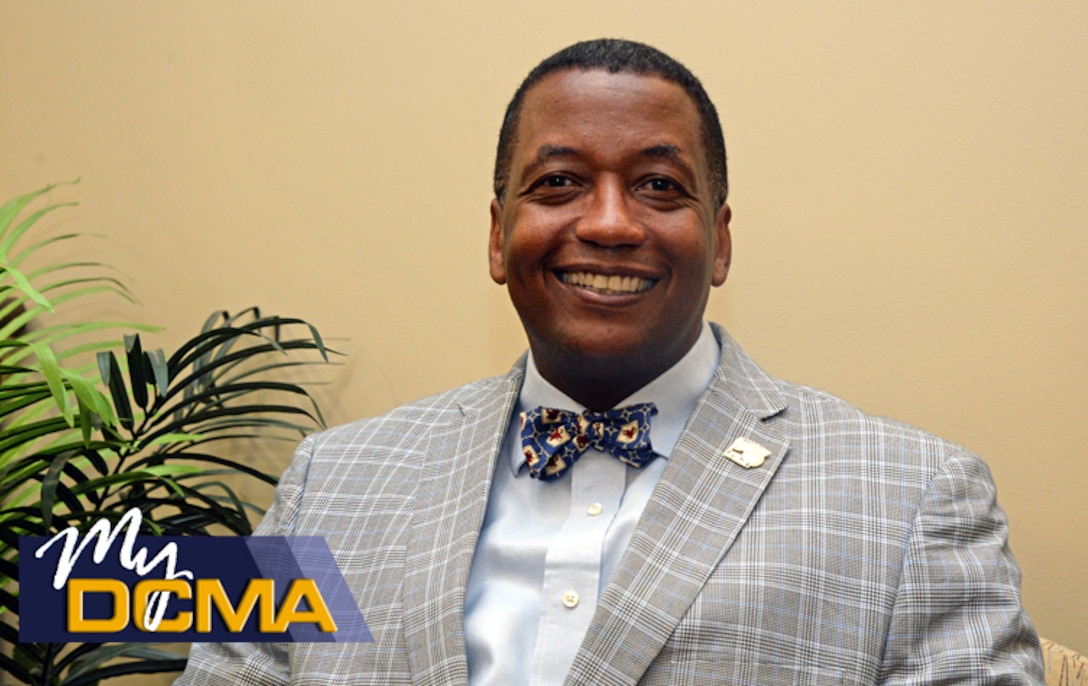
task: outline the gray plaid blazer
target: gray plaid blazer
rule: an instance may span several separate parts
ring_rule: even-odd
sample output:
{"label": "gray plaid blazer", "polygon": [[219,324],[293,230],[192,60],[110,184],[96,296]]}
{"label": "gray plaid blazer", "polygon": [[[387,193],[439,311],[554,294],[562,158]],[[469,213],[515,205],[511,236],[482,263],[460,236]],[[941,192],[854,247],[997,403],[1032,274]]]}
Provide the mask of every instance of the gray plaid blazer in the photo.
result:
{"label": "gray plaid blazer", "polygon": [[[774,379],[762,370],[717,326],[722,351],[720,367],[692,416],[597,609],[566,684],[1044,684],[1039,642],[1019,600],[1019,570],[1006,544],[1007,524],[985,463],[965,450],[904,424],[870,416],[826,393]],[[506,376],[487,379],[397,409],[387,415],[338,427],[305,439],[284,475],[259,534],[325,536],[376,640],[366,644],[195,644],[180,684],[466,684],[467,672],[463,620],[466,580],[486,507],[493,469],[524,374],[523,360]],[[737,437],[749,438],[773,451],[762,466],[748,470],[722,456]]]}

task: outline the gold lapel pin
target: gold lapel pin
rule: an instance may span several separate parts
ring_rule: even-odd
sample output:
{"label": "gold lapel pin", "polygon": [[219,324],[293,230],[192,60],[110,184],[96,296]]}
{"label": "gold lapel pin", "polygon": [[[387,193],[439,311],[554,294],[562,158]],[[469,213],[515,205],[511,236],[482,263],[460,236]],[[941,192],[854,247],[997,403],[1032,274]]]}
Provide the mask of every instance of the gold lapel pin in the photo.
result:
{"label": "gold lapel pin", "polygon": [[747,469],[760,467],[771,453],[769,449],[745,437],[740,437],[735,440],[725,452],[724,456],[739,465]]}

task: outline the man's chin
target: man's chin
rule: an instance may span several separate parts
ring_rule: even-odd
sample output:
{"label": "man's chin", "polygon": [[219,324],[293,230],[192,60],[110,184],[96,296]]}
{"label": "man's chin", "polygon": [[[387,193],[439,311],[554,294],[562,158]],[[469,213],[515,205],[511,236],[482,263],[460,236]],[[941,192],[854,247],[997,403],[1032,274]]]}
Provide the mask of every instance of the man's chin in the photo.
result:
{"label": "man's chin", "polygon": [[611,330],[604,332],[598,331],[582,332],[565,338],[562,343],[562,355],[568,364],[587,364],[625,367],[645,359],[650,353],[649,346],[635,333]]}
{"label": "man's chin", "polygon": [[564,340],[562,345],[533,346],[533,353],[538,367],[560,370],[605,383],[611,379],[654,378],[670,366],[675,361],[666,361],[667,355],[660,345],[649,344],[632,335],[618,335],[604,336],[574,337]]}

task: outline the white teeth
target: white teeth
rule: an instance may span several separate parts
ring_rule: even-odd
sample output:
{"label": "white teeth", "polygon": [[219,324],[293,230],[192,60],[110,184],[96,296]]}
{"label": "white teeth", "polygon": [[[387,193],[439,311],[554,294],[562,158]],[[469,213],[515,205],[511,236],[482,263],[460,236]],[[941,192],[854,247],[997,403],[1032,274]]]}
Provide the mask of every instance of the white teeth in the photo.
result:
{"label": "white teeth", "polygon": [[587,272],[562,272],[558,274],[562,282],[590,289],[607,295],[635,293],[647,290],[655,284],[654,280],[633,276],[626,276],[595,274]]}

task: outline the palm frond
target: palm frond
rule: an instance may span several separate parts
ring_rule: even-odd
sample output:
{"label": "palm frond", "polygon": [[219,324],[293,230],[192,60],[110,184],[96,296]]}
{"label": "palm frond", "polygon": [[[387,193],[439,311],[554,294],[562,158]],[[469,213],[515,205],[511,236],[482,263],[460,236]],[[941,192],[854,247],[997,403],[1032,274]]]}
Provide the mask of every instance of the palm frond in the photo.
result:
{"label": "palm frond", "polygon": [[[70,527],[85,528],[100,520],[115,522],[134,506],[143,513],[142,529],[150,534],[207,535],[224,531],[249,535],[261,508],[241,496],[240,484],[248,480],[269,492],[277,478],[229,450],[239,440],[297,441],[303,434],[325,425],[319,408],[303,384],[284,379],[311,364],[327,364],[336,351],[328,350],[316,328],[301,319],[263,315],[256,306],[234,314],[219,310],[171,354],[146,348],[140,336],[158,329],[137,323],[77,320],[46,322],[48,314],[105,295],[135,300],[124,284],[95,262],[51,261],[35,264],[50,247],[82,236],[72,233],[32,238],[42,219],[75,203],[57,203],[23,214],[32,203],[56,187],[51,185],[0,205],[0,607],[0,642],[11,644],[10,652],[0,651],[0,669],[31,686],[87,686],[115,676],[181,670],[185,659],[145,644],[19,644],[18,536],[48,535]],[[119,329],[130,333],[105,341],[102,337]]]}

